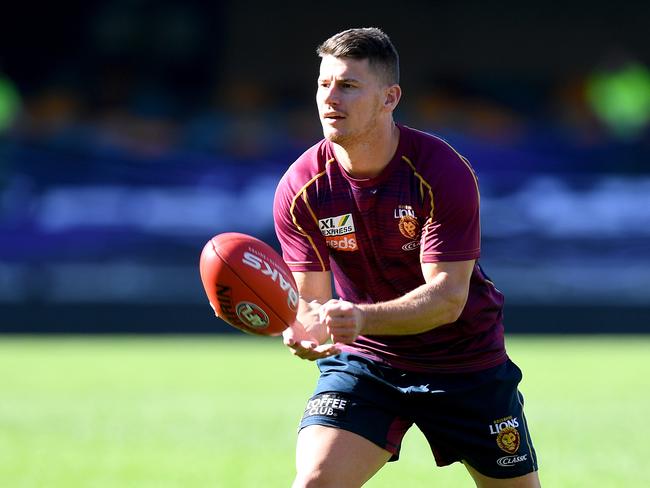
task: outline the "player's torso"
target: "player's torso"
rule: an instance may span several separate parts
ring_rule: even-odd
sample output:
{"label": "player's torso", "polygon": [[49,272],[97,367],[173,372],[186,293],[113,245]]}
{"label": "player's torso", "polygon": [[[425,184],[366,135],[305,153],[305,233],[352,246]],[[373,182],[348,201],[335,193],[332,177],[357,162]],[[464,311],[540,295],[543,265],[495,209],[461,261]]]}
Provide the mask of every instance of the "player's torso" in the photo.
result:
{"label": "player's torso", "polygon": [[342,169],[335,160],[328,165],[324,181],[319,182],[315,208],[320,232],[327,245],[335,277],[343,292],[352,293],[351,287],[357,288],[353,295],[347,298],[362,301],[384,300],[396,297],[423,283],[419,258],[421,230],[428,217],[429,210],[418,179],[406,161],[399,160],[391,163],[389,171],[376,181],[353,182],[342,173]]}
{"label": "player's torso", "polygon": [[[401,138],[397,153],[384,172],[376,179],[360,182],[349,177],[337,162],[327,141],[322,141],[300,158],[285,181],[279,201],[288,206],[283,216],[290,215],[292,221],[286,222],[285,244],[289,250],[296,240],[303,246],[301,251],[289,255],[298,271],[325,270],[327,259],[335,281],[338,296],[354,303],[370,303],[397,298],[423,284],[421,261],[432,262],[478,259],[480,250],[480,233],[478,213],[478,187],[469,163],[442,140],[401,127]],[[479,266],[475,265],[465,309],[457,321],[413,336],[361,336],[349,347],[359,353],[403,369],[418,371],[476,371],[497,365],[506,360],[501,320],[502,296],[484,276]]]}

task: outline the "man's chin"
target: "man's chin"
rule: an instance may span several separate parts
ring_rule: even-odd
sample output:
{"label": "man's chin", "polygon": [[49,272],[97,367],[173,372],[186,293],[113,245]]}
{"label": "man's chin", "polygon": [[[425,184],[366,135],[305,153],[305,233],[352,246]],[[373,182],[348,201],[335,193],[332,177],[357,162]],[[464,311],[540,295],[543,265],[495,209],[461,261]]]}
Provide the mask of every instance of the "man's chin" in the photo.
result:
{"label": "man's chin", "polygon": [[324,134],[324,138],[334,143],[340,144],[346,141],[347,139],[345,135],[338,131],[328,130],[326,130],[322,133]]}

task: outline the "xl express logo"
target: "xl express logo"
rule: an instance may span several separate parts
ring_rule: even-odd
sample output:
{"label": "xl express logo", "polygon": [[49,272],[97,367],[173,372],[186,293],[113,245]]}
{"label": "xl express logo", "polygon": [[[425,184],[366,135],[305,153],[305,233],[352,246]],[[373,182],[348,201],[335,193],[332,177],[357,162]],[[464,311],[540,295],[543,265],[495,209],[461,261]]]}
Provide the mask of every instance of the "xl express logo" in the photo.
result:
{"label": "xl express logo", "polygon": [[358,247],[354,222],[350,213],[323,219],[319,219],[319,228],[326,241],[327,246],[335,250],[348,251],[357,251]]}

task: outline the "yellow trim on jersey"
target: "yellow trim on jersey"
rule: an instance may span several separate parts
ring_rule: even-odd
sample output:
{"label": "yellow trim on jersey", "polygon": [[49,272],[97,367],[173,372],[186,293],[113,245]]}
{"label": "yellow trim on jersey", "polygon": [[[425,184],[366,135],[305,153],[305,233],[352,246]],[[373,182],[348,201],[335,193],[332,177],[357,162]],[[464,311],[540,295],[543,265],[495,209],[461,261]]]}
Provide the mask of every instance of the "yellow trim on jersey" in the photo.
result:
{"label": "yellow trim on jersey", "polygon": [[[425,187],[427,189],[430,201],[431,208],[429,213],[429,217],[423,226],[422,231],[422,240],[429,230],[431,225],[433,221],[434,207],[435,207],[433,193],[431,185],[422,177],[416,169],[415,166],[409,158],[403,155],[402,158],[409,166],[413,172],[415,176],[419,179],[420,183],[420,195],[422,200],[424,201],[424,197]],[[423,249],[420,245],[420,260],[422,260],[423,253]]]}
{"label": "yellow trim on jersey", "polygon": [[476,188],[478,200],[479,206],[480,204],[480,198],[481,198],[479,186],[478,181],[476,174],[469,163],[469,162],[466,158],[461,155],[457,153],[460,157],[463,162],[467,167],[469,169],[470,173],[473,177]]}
{"label": "yellow trim on jersey", "polygon": [[[302,197],[305,204],[317,227],[318,227],[318,220],[307,199],[306,191],[309,186],[326,173],[326,169],[312,177],[298,192],[297,192],[292,201],[289,211],[294,224],[301,234],[305,236],[314,250],[319,260],[323,272],[327,270],[323,259],[311,236],[298,224],[296,216],[294,213],[295,208],[298,198]],[[325,168],[336,159],[332,158],[325,163]]]}
{"label": "yellow trim on jersey", "polygon": [[402,155],[402,158],[410,167],[420,182],[420,188],[421,196],[424,200],[424,191],[423,186],[427,189],[431,204],[431,208],[429,218],[433,220],[434,206],[434,201],[432,188],[430,184],[419,174],[414,165],[408,157]]}

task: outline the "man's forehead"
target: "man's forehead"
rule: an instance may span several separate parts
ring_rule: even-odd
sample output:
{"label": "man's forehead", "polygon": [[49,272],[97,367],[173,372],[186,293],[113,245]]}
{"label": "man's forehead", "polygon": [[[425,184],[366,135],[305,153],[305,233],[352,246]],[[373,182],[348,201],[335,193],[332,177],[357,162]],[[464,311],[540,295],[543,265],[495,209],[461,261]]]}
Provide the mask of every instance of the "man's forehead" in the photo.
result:
{"label": "man's forehead", "polygon": [[370,74],[369,64],[367,59],[363,59],[343,58],[327,55],[322,58],[320,66],[320,77],[329,78],[335,78],[350,79],[348,78],[360,79],[367,78]]}

